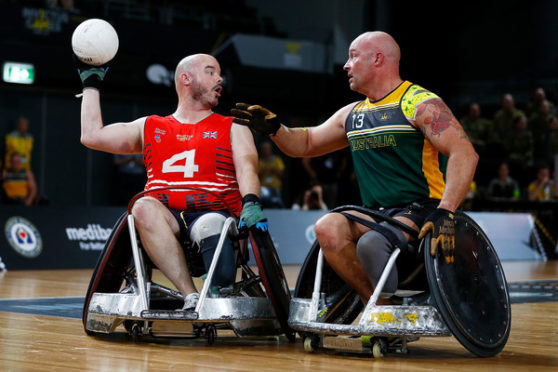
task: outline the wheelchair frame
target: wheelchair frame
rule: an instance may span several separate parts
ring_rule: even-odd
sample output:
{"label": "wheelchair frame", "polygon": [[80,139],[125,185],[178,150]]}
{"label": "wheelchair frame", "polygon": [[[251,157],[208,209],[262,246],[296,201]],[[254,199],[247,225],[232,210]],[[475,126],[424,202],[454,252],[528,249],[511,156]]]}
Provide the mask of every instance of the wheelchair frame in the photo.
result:
{"label": "wheelchair frame", "polygon": [[[141,335],[148,334],[153,336],[193,338],[205,336],[209,345],[214,342],[217,334],[217,328],[232,329],[237,336],[262,335],[276,336],[284,333],[290,339],[294,339],[294,333],[287,325],[288,310],[281,306],[290,302],[290,293],[280,293],[284,285],[274,283],[277,281],[286,283],[282,269],[269,235],[262,237],[262,232],[253,229],[248,232],[256,258],[260,273],[257,277],[246,264],[241,264],[244,279],[239,285],[253,286],[259,288],[249,291],[261,293],[267,297],[225,297],[215,298],[210,296],[210,285],[227,235],[231,234],[236,237],[239,235],[234,218],[230,217],[226,219],[209,269],[200,294],[200,298],[195,310],[197,317],[190,312],[150,308],[152,294],[157,293],[169,299],[183,300],[183,296],[178,292],[151,282],[146,272],[146,266],[138,243],[134,220],[131,210],[133,203],[147,192],[141,192],[131,200],[126,217],[122,216],[105,248],[112,250],[118,241],[118,236],[127,224],[136,278],[130,278],[130,273],[126,273],[129,290],[120,290],[116,293],[104,293],[94,291],[99,284],[98,270],[113,270],[107,262],[109,258],[101,256],[91,281],[84,307],[83,320],[85,330],[87,334],[112,333],[122,323],[134,341]],[[266,264],[273,269],[275,278],[269,278],[265,271]],[[173,189],[177,187],[165,187],[147,191],[152,192]],[[264,286],[266,295],[259,286],[259,281]],[[265,251],[256,244],[267,245]],[[200,190],[195,188],[180,188],[191,190]]]}
{"label": "wheelchair frame", "polygon": [[[460,331],[461,323],[456,328],[456,320],[447,314],[451,313],[441,299],[441,291],[436,290],[424,301],[425,294],[420,295],[420,291],[397,291],[394,296],[403,298],[403,305],[378,306],[376,303],[401,251],[396,247],[390,257],[359,321],[353,324],[340,324],[323,322],[321,315],[328,310],[325,306],[324,299],[325,295],[321,290],[324,263],[321,248],[318,253],[314,283],[311,298],[294,297],[291,301],[289,325],[302,334],[305,351],[312,352],[319,348],[332,349],[349,352],[370,354],[374,357],[382,357],[388,352],[408,353],[407,343],[418,340],[418,336],[455,336],[468,350],[481,357],[496,355],[503,347],[509,334],[511,315],[509,311],[509,297],[504,275],[496,255],[494,258],[498,267],[495,275],[500,275],[504,282],[503,295],[507,301],[508,320],[504,333],[497,343],[487,345],[471,338],[467,332]],[[439,279],[432,268],[436,259],[429,256],[431,235],[427,234],[420,247],[424,251],[429,285],[431,289]],[[392,223],[392,218],[372,213],[367,213],[371,216]],[[486,240],[489,248],[495,256],[496,254],[484,232],[481,237]],[[353,210],[353,206],[343,206],[332,211]],[[360,212],[369,212],[361,207],[354,208]],[[413,302],[418,296],[422,296],[422,301]],[[478,235],[479,226],[473,223]],[[354,336],[352,337],[329,337],[331,336]],[[304,275],[301,271],[299,279]],[[401,223],[396,221],[396,226]]]}

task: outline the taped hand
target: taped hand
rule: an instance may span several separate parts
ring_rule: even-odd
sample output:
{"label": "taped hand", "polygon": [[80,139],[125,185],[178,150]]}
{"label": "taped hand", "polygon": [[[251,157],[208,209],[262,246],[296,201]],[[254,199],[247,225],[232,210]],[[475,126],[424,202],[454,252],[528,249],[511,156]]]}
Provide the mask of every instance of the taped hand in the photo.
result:
{"label": "taped hand", "polygon": [[439,245],[441,247],[443,256],[447,264],[454,262],[455,238],[455,224],[453,212],[442,208],[438,208],[427,217],[419,233],[419,239],[422,239],[428,232],[432,232],[430,254],[435,257]]}
{"label": "taped hand", "polygon": [[268,136],[269,135],[275,135],[281,126],[276,114],[261,106],[257,105],[251,105],[244,103],[236,103],[236,108],[230,109],[234,117],[233,121],[234,123],[247,126],[254,131],[260,134]]}

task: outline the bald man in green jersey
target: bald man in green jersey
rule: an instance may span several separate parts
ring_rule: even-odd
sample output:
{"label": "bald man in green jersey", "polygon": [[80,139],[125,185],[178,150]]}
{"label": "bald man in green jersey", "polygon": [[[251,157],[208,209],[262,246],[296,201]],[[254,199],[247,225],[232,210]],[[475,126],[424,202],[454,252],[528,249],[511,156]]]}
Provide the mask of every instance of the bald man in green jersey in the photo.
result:
{"label": "bald man in green jersey", "polygon": [[[452,264],[455,244],[455,228],[453,216],[471,184],[478,160],[478,156],[461,126],[445,103],[435,94],[411,82],[402,80],[399,74],[400,49],[395,40],[387,33],[377,31],[361,34],[350,44],[349,57],[343,69],[347,72],[351,89],[364,95],[366,99],[345,106],[320,125],[308,128],[291,128],[281,125],[275,114],[258,105],[237,104],[233,112],[236,123],[247,125],[257,132],[268,135],[285,154],[295,157],[315,157],[350,146],[362,200],[364,206],[397,219],[418,233],[418,239],[432,231],[432,255],[441,247],[446,263]],[[317,220],[315,232],[326,259],[339,276],[355,289],[366,304],[390,255],[397,243],[406,244],[416,239],[416,235],[386,222],[375,221],[369,216],[356,211],[349,211],[352,215],[376,223],[380,227],[372,229],[339,213],[330,213]],[[389,277],[378,304],[390,303],[389,296],[397,289],[398,277],[405,276],[399,263]],[[416,267],[422,259],[421,255],[414,255]]]}

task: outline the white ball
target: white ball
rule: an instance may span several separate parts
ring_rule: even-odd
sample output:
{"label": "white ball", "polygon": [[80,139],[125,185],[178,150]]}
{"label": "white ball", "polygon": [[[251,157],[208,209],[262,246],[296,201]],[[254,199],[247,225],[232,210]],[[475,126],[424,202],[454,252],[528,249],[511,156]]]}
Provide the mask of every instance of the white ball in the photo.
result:
{"label": "white ball", "polygon": [[71,41],[73,51],[80,60],[86,64],[98,66],[104,64],[112,59],[116,55],[119,45],[118,35],[113,27],[105,20],[93,18],[85,21],[77,26],[73,33]]}

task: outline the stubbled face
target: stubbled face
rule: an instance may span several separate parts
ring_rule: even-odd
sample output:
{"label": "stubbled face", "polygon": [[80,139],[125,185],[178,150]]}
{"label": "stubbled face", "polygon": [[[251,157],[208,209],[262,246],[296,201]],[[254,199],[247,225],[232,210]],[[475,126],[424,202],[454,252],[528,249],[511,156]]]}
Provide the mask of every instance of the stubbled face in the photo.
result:
{"label": "stubbled face", "polygon": [[357,38],[351,45],[349,49],[349,57],[343,68],[347,73],[351,90],[362,93],[365,87],[374,81],[374,71],[372,67],[372,57],[374,53],[372,51],[369,43],[366,43],[362,38]]}
{"label": "stubbled face", "polygon": [[223,79],[222,80],[220,66],[216,59],[208,56],[199,60],[192,73],[192,95],[194,99],[200,101],[204,106],[208,106],[212,108],[218,105],[218,102],[221,95]]}

